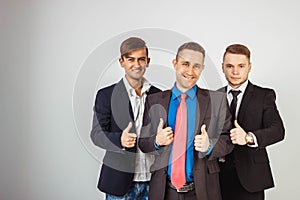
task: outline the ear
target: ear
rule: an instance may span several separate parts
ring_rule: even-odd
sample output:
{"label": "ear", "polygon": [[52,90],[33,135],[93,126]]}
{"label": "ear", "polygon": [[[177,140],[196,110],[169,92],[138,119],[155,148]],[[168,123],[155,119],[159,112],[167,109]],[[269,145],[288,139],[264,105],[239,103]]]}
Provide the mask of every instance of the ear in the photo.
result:
{"label": "ear", "polygon": [[177,60],[175,59],[173,59],[172,62],[174,68],[176,68],[177,62]]}
{"label": "ear", "polygon": [[252,67],[252,63],[250,61],[249,63],[249,72],[250,72]]}
{"label": "ear", "polygon": [[151,59],[149,58],[147,58],[147,66],[149,64]]}
{"label": "ear", "polygon": [[123,67],[123,63],[124,61],[122,57],[120,59],[119,57],[119,62],[121,66],[122,67]]}
{"label": "ear", "polygon": [[223,73],[225,73],[224,70],[224,66],[225,68],[224,63],[222,63],[222,69]]}

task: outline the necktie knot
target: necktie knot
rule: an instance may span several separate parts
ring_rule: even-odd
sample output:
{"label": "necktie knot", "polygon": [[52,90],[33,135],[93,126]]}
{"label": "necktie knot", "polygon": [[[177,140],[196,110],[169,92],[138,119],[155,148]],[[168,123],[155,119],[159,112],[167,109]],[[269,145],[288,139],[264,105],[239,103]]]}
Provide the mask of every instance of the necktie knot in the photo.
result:
{"label": "necktie knot", "polygon": [[185,101],[187,97],[187,94],[183,93],[181,95],[181,100]]}
{"label": "necktie knot", "polygon": [[236,97],[242,92],[240,90],[234,91],[236,90],[230,90],[230,93],[234,96],[232,97]]}

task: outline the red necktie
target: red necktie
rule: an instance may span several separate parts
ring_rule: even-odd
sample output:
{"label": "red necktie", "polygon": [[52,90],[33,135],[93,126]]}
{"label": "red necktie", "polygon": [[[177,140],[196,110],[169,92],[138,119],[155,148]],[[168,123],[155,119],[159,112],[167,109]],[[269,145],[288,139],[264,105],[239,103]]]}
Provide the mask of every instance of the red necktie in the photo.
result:
{"label": "red necktie", "polygon": [[176,115],[175,129],[173,145],[172,154],[171,178],[171,181],[174,186],[178,189],[180,189],[186,182],[185,168],[186,152],[187,130],[187,109],[185,100],[186,98],[186,94],[182,94],[181,97],[181,101],[178,107]]}

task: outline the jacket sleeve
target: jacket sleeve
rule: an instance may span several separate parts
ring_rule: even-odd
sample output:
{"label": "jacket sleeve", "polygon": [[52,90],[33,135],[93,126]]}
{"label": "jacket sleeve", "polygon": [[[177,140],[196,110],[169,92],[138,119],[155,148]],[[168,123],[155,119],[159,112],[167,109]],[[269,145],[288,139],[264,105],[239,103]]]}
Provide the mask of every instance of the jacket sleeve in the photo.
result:
{"label": "jacket sleeve", "polygon": [[214,116],[216,119],[215,127],[213,127],[214,133],[215,137],[210,139],[213,141],[213,149],[211,155],[209,155],[209,160],[212,160],[218,158],[223,157],[228,154],[233,150],[234,146],[231,141],[230,138],[230,130],[232,126],[231,121],[231,116],[228,105],[228,104],[225,93],[224,95],[222,94],[219,102],[216,110]]}
{"label": "jacket sleeve", "polygon": [[277,109],[276,102],[275,104],[276,96],[274,90],[270,89],[267,89],[263,99],[263,106],[261,128],[256,130],[252,130],[256,137],[258,142],[258,148],[263,148],[267,146],[278,142],[284,139],[285,133],[285,131],[283,123],[279,113]]}
{"label": "jacket sleeve", "polygon": [[112,118],[111,105],[110,95],[106,92],[102,90],[100,90],[97,94],[95,102],[94,110],[93,123],[91,133],[91,139],[92,141],[95,145],[108,151],[123,153],[124,151],[122,148],[120,139],[121,137],[122,132],[121,130],[117,131],[111,131],[111,122]]}
{"label": "jacket sleeve", "polygon": [[155,153],[157,150],[154,145],[155,140],[156,136],[156,129],[154,128],[156,123],[154,124],[150,121],[154,121],[150,118],[154,117],[150,115],[152,115],[152,111],[151,106],[149,102],[149,96],[147,96],[145,104],[145,107],[143,119],[143,123],[139,140],[138,141],[139,148],[140,148],[142,152],[147,153]]}

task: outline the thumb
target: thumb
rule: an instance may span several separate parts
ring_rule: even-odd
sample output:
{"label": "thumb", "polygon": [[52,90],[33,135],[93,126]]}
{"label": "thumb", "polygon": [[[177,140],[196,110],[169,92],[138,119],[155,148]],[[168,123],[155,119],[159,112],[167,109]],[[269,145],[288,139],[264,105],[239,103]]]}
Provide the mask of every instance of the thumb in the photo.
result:
{"label": "thumb", "polygon": [[237,121],[238,120],[234,120],[234,124],[236,128],[240,128],[240,126]]}
{"label": "thumb", "polygon": [[206,129],[206,125],[204,123],[201,127],[201,135],[207,135]]}
{"label": "thumb", "polygon": [[158,132],[163,129],[164,122],[162,118],[160,118],[160,121],[158,125],[157,132]]}
{"label": "thumb", "polygon": [[132,122],[129,122],[128,125],[124,130],[124,132],[129,133],[132,127]]}

